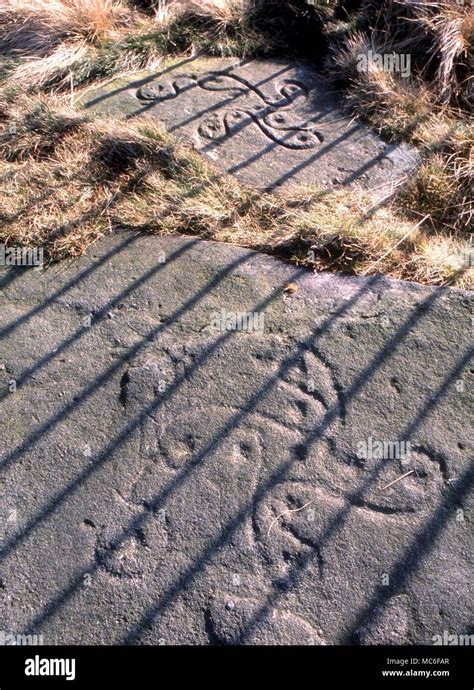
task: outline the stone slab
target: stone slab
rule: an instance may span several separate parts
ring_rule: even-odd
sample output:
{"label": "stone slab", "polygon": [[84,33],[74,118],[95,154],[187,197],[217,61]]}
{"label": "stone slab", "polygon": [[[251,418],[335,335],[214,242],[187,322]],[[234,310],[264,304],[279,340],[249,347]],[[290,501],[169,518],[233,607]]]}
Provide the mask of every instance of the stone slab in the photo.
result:
{"label": "stone slab", "polygon": [[[257,253],[221,244],[171,237],[161,238],[120,233],[101,240],[78,261],[39,273],[22,269],[0,272],[0,628],[10,634],[41,634],[45,644],[388,644],[432,644],[437,634],[468,634],[472,618],[472,442],[469,423],[473,385],[471,326],[472,294],[457,290],[428,288],[381,278],[358,279],[326,274],[314,275]],[[410,453],[376,455],[374,442],[410,442]],[[237,330],[232,329],[232,314],[254,315]],[[373,452],[360,453],[361,444],[370,444]],[[284,291],[291,281],[299,290]]]}
{"label": "stone slab", "polygon": [[87,109],[119,118],[131,118],[144,114],[158,118],[173,134],[182,137],[215,162],[221,170],[234,175],[244,183],[263,189],[285,189],[294,185],[317,184],[329,190],[351,185],[372,190],[376,195],[385,196],[402,176],[408,174],[418,160],[414,150],[405,145],[388,145],[377,136],[342,112],[340,99],[327,80],[303,63],[285,60],[240,61],[233,59],[202,59],[167,62],[159,72],[146,72],[113,81],[102,87],[88,92],[78,102]]}

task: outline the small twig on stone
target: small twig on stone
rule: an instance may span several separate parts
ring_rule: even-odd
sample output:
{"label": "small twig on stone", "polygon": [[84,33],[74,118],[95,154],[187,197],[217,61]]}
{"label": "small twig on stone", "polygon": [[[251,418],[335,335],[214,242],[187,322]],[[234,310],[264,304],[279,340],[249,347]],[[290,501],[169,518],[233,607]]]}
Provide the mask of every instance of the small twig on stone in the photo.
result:
{"label": "small twig on stone", "polygon": [[416,471],[412,469],[403,475],[394,480],[382,488],[381,491],[383,491],[385,490],[399,481],[410,475]]}
{"label": "small twig on stone", "polygon": [[276,521],[281,517],[286,514],[292,513],[294,512],[298,512],[302,510],[314,502],[315,501],[310,501],[306,503],[306,504],[299,508],[295,509],[288,509],[284,511],[275,517],[270,526],[267,533],[267,537],[268,537],[273,526]]}

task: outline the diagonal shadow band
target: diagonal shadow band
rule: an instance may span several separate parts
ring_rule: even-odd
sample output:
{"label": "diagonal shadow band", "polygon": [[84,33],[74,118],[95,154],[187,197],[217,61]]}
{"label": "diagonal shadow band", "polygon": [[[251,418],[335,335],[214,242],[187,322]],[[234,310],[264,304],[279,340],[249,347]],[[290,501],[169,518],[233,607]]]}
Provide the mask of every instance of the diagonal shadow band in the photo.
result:
{"label": "diagonal shadow band", "polygon": [[[47,299],[19,318],[0,329],[0,339],[9,335],[32,318],[41,313],[56,300],[87,278],[110,259],[133,243],[140,236],[139,232],[125,238],[125,240],[86,269],[85,269],[69,282],[51,295]],[[83,335],[85,329],[80,329],[77,333],[48,355],[46,355],[32,367],[24,372],[16,379],[17,387],[21,386],[31,374],[35,373],[46,364],[50,362],[74,342]],[[190,197],[198,193],[208,185],[217,180],[218,175],[192,186],[185,195]],[[4,280],[7,285],[21,275],[12,270],[7,275]],[[6,398],[8,394],[5,390],[0,396],[0,402]],[[166,208],[161,215],[163,217],[169,214],[170,209]],[[136,281],[135,286],[139,286],[142,282]],[[82,218],[73,222],[76,225]],[[111,301],[108,308],[110,311]],[[197,238],[194,243],[198,242]]]}
{"label": "diagonal shadow band", "polygon": [[[315,153],[297,167],[292,169],[292,171],[298,172],[325,155],[329,151],[351,136],[357,129],[356,125],[342,134],[330,143],[323,146]],[[276,147],[278,143],[272,142],[261,151],[257,153],[246,161],[235,165],[228,170],[229,175],[240,171],[263,156],[268,153]],[[286,175],[271,183],[271,189],[277,187],[292,176],[287,174]],[[245,122],[234,129],[232,136],[236,134],[251,123]],[[208,145],[209,150],[215,146],[222,142],[216,139],[212,144]],[[288,137],[292,134],[290,133],[286,135]],[[221,141],[225,138],[221,136]]]}
{"label": "diagonal shadow band", "polygon": [[[205,115],[216,111],[228,105],[234,101],[240,96],[234,95],[214,105],[199,111],[177,125],[169,128],[169,132],[173,132],[199,119]],[[289,71],[289,67],[285,67],[279,71],[261,80],[255,84],[257,88]]]}
{"label": "diagonal shadow band", "polygon": [[[230,533],[231,534],[233,530],[232,529],[230,525],[227,529],[223,532],[222,539],[219,539],[219,544],[225,543]],[[279,477],[284,476],[285,472],[283,469],[280,473],[280,471],[276,473],[272,481],[275,482],[271,485],[273,485],[279,481],[280,481]],[[140,633],[138,629],[136,636],[135,633],[131,633],[131,635],[126,638],[128,642],[128,640],[135,641],[135,640],[139,635]],[[366,620],[368,616],[368,612],[363,612],[360,616],[360,620]],[[261,492],[257,492],[256,496],[257,496],[257,502],[262,499],[265,494],[265,491],[262,496]],[[401,568],[403,567],[401,565],[397,568],[397,572],[400,580],[401,575],[403,574]],[[186,570],[186,573],[180,581],[180,584],[183,580],[186,581],[189,579]],[[201,563],[205,563],[205,559],[204,562],[201,557],[198,562]],[[193,569],[194,574],[195,574],[199,571]],[[462,486],[459,489],[459,491],[464,490]],[[47,515],[51,514],[51,511],[48,511]],[[60,504],[56,503],[55,507]],[[242,511],[240,511],[238,515],[240,515]],[[151,620],[153,620],[153,616],[152,614]],[[159,505],[159,502],[157,502],[156,505]],[[318,429],[318,436],[320,432]],[[206,453],[209,452],[207,448]],[[228,431],[228,427],[226,426],[227,431]],[[90,573],[90,570],[86,571]],[[102,457],[102,455],[98,457]],[[166,602],[166,598],[165,596],[165,600]],[[224,541],[222,541],[223,538]]]}
{"label": "diagonal shadow band", "polygon": [[[58,417],[63,419],[96,390],[114,373],[120,369],[124,362],[136,355],[143,347],[161,334],[175,321],[202,298],[238,266],[249,260],[252,254],[242,256],[227,266],[221,275],[215,277],[190,300],[177,310],[167,322],[152,329],[148,335],[128,351],[127,355],[111,367],[77,397],[75,401],[68,404],[60,414],[47,421],[41,428],[22,443],[4,459],[2,469],[19,457],[58,421]],[[107,460],[113,452],[125,442],[133,431],[153,412],[170,399],[177,390],[184,378],[180,378],[167,389],[163,396],[155,400],[134,419],[130,421],[122,431],[107,446],[97,457],[95,463],[87,468],[78,478],[70,483],[67,488],[57,493],[52,502],[42,510],[39,515],[0,548],[0,561],[33,530],[36,525],[52,513],[72,491],[82,484],[91,473]],[[232,336],[232,331],[228,331],[202,353],[185,375],[187,379],[212,355],[215,350]],[[259,311],[265,309],[280,295],[284,284],[258,306]],[[305,273],[305,269],[298,269],[292,274],[291,279],[295,280]]]}
{"label": "diagonal shadow band", "polygon": [[[124,90],[135,89],[143,86],[159,78],[168,72],[172,71],[175,67],[171,66],[171,67],[161,72],[155,74],[141,82],[133,83],[129,84],[119,91]],[[125,117],[125,120],[130,120],[142,116],[158,104],[155,101],[151,99],[149,103],[141,104],[139,108]],[[192,83],[181,89],[178,95],[192,90],[198,88],[198,83]],[[220,71],[220,74],[230,74],[236,65],[234,64],[224,70]],[[225,99],[225,102],[231,102],[240,97],[243,94],[239,94]],[[266,79],[261,81],[262,84],[277,76],[280,73],[275,73],[275,74]],[[201,113],[198,113],[188,121],[193,121],[199,117]],[[208,109],[201,111],[204,114]],[[199,58],[197,58],[192,58],[193,61]],[[279,71],[282,72],[287,71],[285,70],[287,69]],[[217,107],[220,107],[219,103]]]}
{"label": "diagonal shadow band", "polygon": [[[275,190],[286,182],[297,173],[301,171],[325,155],[336,146],[340,147],[342,143],[360,130],[360,125],[354,125],[336,139],[321,148],[307,160],[292,168],[279,178],[266,187],[267,191]],[[393,145],[388,147],[382,152],[346,177],[341,183],[342,186],[351,184],[366,172],[386,158],[397,147]],[[279,144],[272,140],[265,148],[254,154],[245,161],[228,169],[226,174],[234,174],[243,170],[276,148]],[[236,135],[254,123],[251,119],[247,119],[237,126],[234,126],[232,132],[227,132],[203,147],[202,152],[207,153],[212,151],[228,138]],[[196,114],[186,122],[192,121],[198,118],[201,114],[218,109],[239,98],[241,94],[226,99],[215,106],[203,110]],[[153,101],[131,115],[127,119],[142,116],[156,105]],[[259,82],[256,87],[280,75],[285,69]],[[193,89],[196,85],[189,85],[183,89],[183,92]],[[221,74],[232,71],[232,66],[225,70]],[[290,137],[292,133],[288,133],[283,140]],[[177,128],[173,127],[170,131]],[[187,123],[181,123],[180,126]]]}
{"label": "diagonal shadow band", "polygon": [[433,547],[436,539],[446,527],[448,521],[452,516],[452,505],[460,506],[474,487],[474,463],[471,463],[462,475],[445,495],[431,519],[412,541],[404,556],[397,562],[389,576],[389,585],[385,587],[379,586],[364,610],[360,612],[343,642],[345,644],[353,644],[356,631],[377,620],[380,616],[384,605],[388,599],[400,593],[412,574],[417,568],[423,556],[427,555]]}
{"label": "diagonal shadow band", "polygon": [[[109,301],[94,313],[94,324],[105,318],[107,313],[152,278],[180,257],[200,240],[192,240],[175,252],[162,264],[155,265]],[[20,376],[16,378],[17,389],[21,386],[40,369],[62,354],[90,330],[88,326],[83,326],[75,332],[52,351],[42,357],[33,365],[22,372]],[[75,285],[112,257],[118,251],[113,251],[84,271],[74,281]],[[122,251],[139,237],[133,235],[122,242],[117,250]],[[72,284],[68,284],[67,288],[59,290],[51,297],[46,302],[49,304],[70,288]],[[0,395],[0,403],[9,395],[8,391],[2,391]],[[0,470],[2,466],[0,462]]]}
{"label": "diagonal shadow band", "polygon": [[[372,159],[361,166],[340,182],[341,186],[350,184],[360,177],[372,167],[387,157],[391,153],[397,149],[397,145],[391,144],[376,156]],[[304,169],[320,156],[320,151],[307,160],[292,168],[273,183],[272,189],[276,189],[297,173]],[[400,140],[412,133],[416,127],[415,123],[404,128],[400,136]],[[354,133],[360,128],[356,125],[348,130],[347,134]],[[348,137],[343,135],[333,143],[339,143],[340,147],[342,141]]]}
{"label": "diagonal shadow band", "polygon": [[[228,524],[221,537],[208,548],[203,556],[198,559],[198,563],[187,569],[185,574],[179,582],[188,582],[199,570],[216,549],[223,545],[236,529],[243,518],[254,508],[256,499],[260,496],[260,501],[266,494],[265,487],[258,491],[253,500]],[[85,572],[91,572],[89,568],[64,592],[47,607],[46,616],[40,616],[30,625],[31,629],[53,615],[58,606],[65,602],[70,595],[81,585]],[[418,308],[402,329],[405,335],[419,318],[428,310],[428,304],[422,304]],[[366,378],[371,378],[374,372],[373,366],[369,366],[351,388],[352,395],[356,394],[363,384]],[[123,536],[116,540],[115,545],[117,546],[129,535],[142,525],[146,518],[140,518],[134,520]],[[274,474],[267,485],[278,483],[284,477],[287,468],[294,462],[290,459],[287,463]],[[392,345],[396,346],[397,335],[395,335],[391,342],[384,348],[384,352],[377,359],[379,365],[393,350]],[[158,507],[170,492],[166,490],[158,495],[148,509],[152,511]],[[316,433],[318,437],[335,414],[334,408],[328,414]],[[170,598],[165,597],[165,601],[160,602],[159,608],[162,610],[166,602],[170,603],[179,591],[179,587],[174,591],[170,593]],[[203,453],[199,453],[196,463],[210,451],[207,445]],[[136,635],[127,636],[125,642],[130,643],[140,632],[136,630]],[[430,297],[430,302],[437,297],[442,290],[438,290],[435,294]],[[228,428],[234,428],[236,419]],[[93,569],[98,564],[91,564]],[[148,621],[151,616],[147,616]]]}
{"label": "diagonal shadow band", "polygon": [[[124,240],[123,245],[113,249],[110,253],[81,273],[42,303],[26,314],[0,330],[0,338],[10,334],[17,328],[27,322],[32,318],[46,309],[50,304],[63,295],[70,289],[83,280],[115,254],[128,246],[138,236],[133,236]],[[29,377],[61,354],[88,330],[83,327],[58,347],[21,374],[16,381],[17,387],[22,385]],[[18,450],[20,454],[25,446],[33,437],[35,442],[45,431],[49,431],[55,424],[49,425],[49,421],[22,443]],[[219,173],[211,178],[192,186],[186,196],[192,196],[220,177]],[[17,458],[17,448],[0,462],[0,469],[11,462],[12,456]],[[0,401],[1,403],[10,393],[6,390],[0,393]],[[110,311],[113,300],[106,308],[102,308],[99,313]],[[74,405],[71,403],[65,414],[71,411]],[[100,378],[101,385],[110,377]],[[142,283],[137,281],[135,288]],[[57,420],[63,419],[63,414]],[[126,361],[126,357],[120,361]],[[170,211],[165,210],[165,214]]]}
{"label": "diagonal shadow band", "polygon": [[[188,568],[184,576],[180,579],[180,583],[186,582],[196,574],[216,548],[223,545],[239,524],[253,508],[257,499],[262,499],[266,494],[266,488],[261,488],[247,508],[240,511],[233,522],[227,526],[217,544],[213,543],[195,566]],[[45,608],[44,612],[35,618],[26,629],[35,629],[53,615],[73,594],[82,585],[84,575],[97,568],[97,563],[92,563],[90,567],[83,572],[59,595]],[[404,336],[416,322],[429,308],[429,304],[421,304],[417,309],[415,314],[408,321],[402,330]],[[134,521],[122,536],[114,541],[117,546],[129,535],[133,533],[144,521],[144,517]],[[277,483],[284,477],[287,468],[281,467],[268,482],[266,486]],[[159,607],[169,604],[179,592],[179,582],[176,587],[168,591],[168,595]],[[159,495],[153,503],[155,507],[160,505],[169,493],[169,488]],[[141,628],[136,627],[135,632],[127,636],[125,642],[129,643],[135,641]],[[358,382],[351,387],[353,396],[362,387],[362,381],[359,376]],[[392,347],[385,346],[385,353],[380,355],[377,359],[379,364],[381,359],[385,359]],[[430,297],[430,303],[444,290],[440,289]],[[393,337],[391,344],[396,346],[397,336]],[[370,374],[371,370],[370,365],[365,372]],[[153,506],[149,506],[149,510],[153,510]],[[207,447],[205,453],[209,452]],[[152,615],[151,620],[156,616]]]}
{"label": "diagonal shadow band", "polygon": [[[295,565],[284,579],[278,582],[278,586],[245,626],[242,632],[242,641],[245,642],[251,635],[256,625],[266,617],[282,595],[292,587],[296,586],[314,557],[314,552],[310,551],[301,562]],[[343,525],[352,509],[363,504],[364,497],[379,477],[384,466],[381,461],[362,485],[348,497],[346,504],[333,519],[318,541],[319,550],[329,543],[336,533]],[[474,354],[473,348],[462,357],[434,394],[432,394],[415,418],[400,435],[400,439],[409,439],[422,422],[429,414],[459,376]],[[460,500],[466,491],[466,482],[473,481],[471,466],[442,501],[442,506],[447,506],[450,500]],[[365,610],[359,617],[359,623],[354,626],[354,632],[364,623],[368,622],[370,612],[380,598],[380,594],[384,591],[384,600],[390,596],[392,590],[398,586],[394,583],[393,587],[380,587]],[[413,570],[415,566],[409,558],[400,560],[404,564],[399,566],[400,574],[405,573],[404,582],[407,579],[410,565]],[[345,644],[351,644],[355,641],[348,635],[345,640]],[[428,527],[423,530],[421,534],[428,536],[429,531]],[[413,542],[421,546],[421,540],[417,537]],[[416,552],[413,546],[410,550],[411,555],[415,556]],[[314,443],[313,435],[305,442]],[[441,508],[435,512],[436,516]],[[426,543],[424,549],[428,550]]]}
{"label": "diagonal shadow band", "polygon": [[[220,549],[236,531],[239,526],[256,508],[266,495],[269,489],[282,481],[295,460],[290,457],[274,471],[264,486],[259,488],[254,495],[223,528],[221,535],[208,546],[194,563],[188,567],[178,582],[168,588],[157,604],[149,609],[121,642],[123,644],[133,644],[138,640],[142,631],[153,623],[157,616],[172,603],[183,586],[189,584],[202,568],[215,551]],[[374,375],[380,366],[393,354],[410,332],[416,323],[428,313],[429,309],[444,291],[441,287],[432,292],[428,298],[414,309],[412,314],[389,340],[363,371],[356,379],[345,394],[345,405],[356,396]],[[304,442],[305,449],[309,447],[319,439],[335,418],[337,413],[337,407],[331,407],[315,430],[308,435]],[[155,507],[159,505],[163,498],[161,494],[153,503]]]}
{"label": "diagonal shadow band", "polygon": [[[5,326],[0,329],[0,338],[8,336],[23,324],[28,322],[31,318],[42,312],[53,302],[86,278],[94,271],[115,255],[134,241],[133,236],[124,240],[123,244],[113,248],[109,254],[105,255],[97,262],[83,271],[77,276],[57,291],[46,300],[28,312],[18,319]],[[92,208],[75,220],[69,222],[67,226],[62,226],[57,229],[55,235],[64,235],[67,231],[76,227],[88,218],[93,217],[97,213],[104,210],[101,204],[96,205],[98,206]],[[0,278],[0,289],[5,288],[15,280],[20,277],[22,271],[18,271],[12,268],[7,273],[5,276]],[[207,180],[189,191],[186,196],[191,196],[208,184],[218,178],[217,175],[211,180]],[[132,190],[137,178],[134,177],[130,180],[125,189],[120,192],[120,196],[124,196],[127,192]],[[143,85],[157,76],[153,75],[149,78],[136,83],[138,85]],[[190,60],[184,60],[180,64],[188,62]],[[170,70],[164,70],[163,74]],[[117,201],[117,194],[114,201]],[[26,379],[26,374],[22,379]],[[109,202],[106,203],[108,208]]]}
{"label": "diagonal shadow band", "polygon": [[[139,88],[146,85],[157,78],[171,71],[177,67],[191,63],[197,60],[198,56],[185,58],[169,67],[129,84],[120,87],[86,102],[83,106],[86,109],[90,108],[106,100],[132,88]],[[98,86],[94,85],[91,90],[96,90]],[[115,80],[116,76],[112,79]]]}
{"label": "diagonal shadow band", "polygon": [[[12,283],[19,278],[22,273],[22,269],[18,268],[14,269],[15,268],[11,268],[6,271],[5,275],[1,276],[0,281],[0,290],[1,290],[7,287]],[[2,335],[0,330],[0,337]]]}
{"label": "diagonal shadow band", "polygon": [[[133,346],[121,357],[85,388],[58,413],[51,417],[21,443],[4,457],[0,463],[0,471],[2,471],[19,458],[45,434],[50,431],[60,422],[67,418],[78,406],[82,404],[120,369],[127,362],[134,357],[149,343],[167,330],[190,309],[198,303],[228,275],[239,266],[249,260],[252,255],[247,254],[228,265],[221,273],[216,275],[212,280],[172,314],[165,323],[161,323],[149,331],[146,337]],[[191,245],[199,240],[193,240],[176,252],[181,254]],[[161,270],[167,264],[159,264],[152,271]],[[305,270],[299,269],[298,276]]]}
{"label": "diagonal shadow band", "polygon": [[[143,175],[143,172],[138,172],[132,176],[122,188],[119,187],[111,198],[95,203],[76,217],[63,224],[57,225],[53,228],[48,228],[49,233],[46,239],[46,248],[59,238],[64,237],[70,232],[81,227],[85,223],[96,220],[108,211],[130,192],[133,192]],[[15,320],[8,326],[0,330],[0,338],[12,332],[15,328],[31,318],[31,316],[41,312],[50,302],[56,296],[51,296],[51,299],[39,305],[29,313],[25,314],[20,320]],[[22,209],[16,213],[13,217],[9,217],[4,225],[11,225],[15,219],[19,218],[29,210],[34,208],[43,201],[52,193],[60,189],[60,184],[49,188],[49,195],[42,195],[33,199]],[[70,288],[64,285],[59,294],[63,294]],[[112,250],[111,255],[120,249],[118,248]],[[76,278],[77,281],[81,278],[82,274]],[[88,274],[86,269],[84,275]],[[100,262],[96,264],[99,266]]]}
{"label": "diagonal shadow band", "polygon": [[[168,130],[171,132],[195,121],[207,113],[216,111],[242,97],[243,93],[240,92],[232,96],[229,96],[215,105],[197,112],[177,126],[173,126]],[[144,115],[158,104],[152,99],[150,102],[143,105],[136,111],[126,116],[125,120],[130,120]],[[287,66],[259,81],[252,86],[257,89],[285,73],[289,71],[290,67]],[[253,61],[249,60],[242,60],[237,65],[233,64],[227,68],[216,73],[220,75],[231,75],[236,66],[241,67],[247,65]],[[198,83],[193,83],[181,88],[176,97],[199,87]],[[151,78],[153,80],[161,76],[159,72]],[[131,84],[126,88],[136,88],[135,84]],[[163,75],[174,68],[170,68],[162,73]],[[246,91],[250,93],[250,88],[246,86]]]}
{"label": "diagonal shadow band", "polygon": [[[26,323],[35,316],[41,313],[49,306],[92,274],[97,269],[129,246],[140,236],[136,235],[127,237],[118,245],[98,260],[82,271],[66,284],[56,291],[45,300],[19,318],[6,325],[0,329],[0,338],[6,337],[15,331],[17,328]],[[11,270],[5,278],[6,284],[11,282],[20,276],[21,270],[17,269],[16,271]]]}
{"label": "diagonal shadow band", "polygon": [[[135,235],[125,239],[124,242],[86,269],[40,304],[19,318],[0,329],[0,338],[8,336],[18,328],[35,316],[41,313],[51,304],[93,273],[97,269],[116,254],[129,246],[139,235]],[[82,328],[49,354],[44,356],[34,365],[20,374],[16,379],[17,388],[24,384],[27,379],[62,353],[85,333],[88,329]],[[218,173],[196,185],[192,186],[185,195],[191,197],[219,178],[222,174]],[[95,323],[99,321],[103,314],[112,308],[115,301],[111,300],[107,307],[102,308],[96,316]],[[6,285],[14,280],[18,275],[12,271],[4,279]],[[5,389],[0,395],[0,402],[4,400],[10,393]],[[72,227],[84,220],[84,216],[72,222]],[[134,180],[132,179],[126,188],[133,186]],[[165,209],[162,215],[167,215],[170,209]],[[260,85],[272,78],[268,77],[266,80],[261,80]],[[94,210],[88,210],[89,214],[94,214]],[[142,283],[137,281],[135,288]],[[123,197],[124,190],[120,193]],[[60,231],[64,233],[64,227]],[[121,298],[125,295],[124,291]]]}
{"label": "diagonal shadow band", "polygon": [[[232,417],[226,424],[224,430],[219,431],[180,474],[167,484],[144,513],[132,520],[130,525],[116,539],[114,545],[116,549],[128,536],[145,523],[151,513],[195,472],[197,466],[222,439],[228,433],[245,419],[264,396],[277,385],[284,373],[290,369],[310,345],[315,337],[311,337],[299,345],[296,352],[286,359],[275,374],[268,380],[263,388],[255,393],[245,407]],[[4,557],[24,539],[27,535],[33,531],[37,524],[51,514],[78,485],[83,483],[99,465],[104,464],[117,449],[143,421],[169,399],[179,385],[179,381],[166,392],[162,398],[154,401],[137,416],[100,454],[91,468],[57,495],[53,501],[28,525],[10,540],[0,552],[0,559]],[[82,585],[85,574],[94,572],[99,566],[97,562],[92,562],[74,581],[71,586],[67,588],[47,606],[45,612],[30,623],[28,627],[36,627],[48,618]],[[353,306],[360,298],[377,284],[379,277],[375,277],[368,280],[353,297],[348,300],[317,329],[316,334],[320,336],[329,329],[336,319]],[[232,337],[230,330],[222,336],[198,357],[186,374],[187,380],[207,360],[218,347]],[[253,311],[261,311],[271,303],[280,292],[276,293],[259,304]],[[339,406],[332,407],[331,418],[334,419],[339,413]],[[301,271],[297,271],[293,278],[297,278]]]}

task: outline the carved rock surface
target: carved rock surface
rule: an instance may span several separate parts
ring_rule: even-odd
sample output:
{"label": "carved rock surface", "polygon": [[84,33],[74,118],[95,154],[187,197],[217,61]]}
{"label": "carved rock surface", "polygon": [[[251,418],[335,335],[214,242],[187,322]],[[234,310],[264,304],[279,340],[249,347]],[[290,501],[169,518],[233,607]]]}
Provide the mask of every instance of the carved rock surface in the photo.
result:
{"label": "carved rock surface", "polygon": [[296,184],[317,184],[329,189],[352,185],[374,190],[383,196],[399,178],[408,172],[417,160],[414,150],[404,145],[388,145],[341,110],[341,102],[333,87],[319,74],[302,64],[286,60],[266,60],[204,59],[166,62],[159,72],[143,72],[127,78],[114,80],[105,86],[87,93],[79,102],[87,109],[121,118],[142,115],[157,117],[173,134],[183,137],[216,163],[219,169],[236,176],[243,182],[264,189],[284,189]]}
{"label": "carved rock surface", "polygon": [[[470,623],[472,476],[468,418],[472,399],[471,295],[460,290],[433,289],[382,278],[358,279],[326,274],[315,275],[260,254],[226,245],[188,239],[118,233],[97,243],[77,262],[42,273],[21,269],[0,272],[0,580],[0,619],[5,632],[43,634],[45,644],[119,643],[168,644],[431,644],[435,635],[467,632]],[[240,328],[227,329],[227,314],[247,315],[232,322]],[[293,281],[300,287],[290,295],[284,288]]]}

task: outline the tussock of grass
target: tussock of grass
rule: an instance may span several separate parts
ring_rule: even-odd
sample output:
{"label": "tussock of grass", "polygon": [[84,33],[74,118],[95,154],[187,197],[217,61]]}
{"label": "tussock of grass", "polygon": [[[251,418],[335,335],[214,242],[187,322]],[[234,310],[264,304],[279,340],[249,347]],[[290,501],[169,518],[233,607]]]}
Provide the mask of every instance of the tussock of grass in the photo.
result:
{"label": "tussock of grass", "polygon": [[156,11],[148,16],[137,10],[144,3],[134,3],[134,8],[121,0],[56,0],[52,3],[45,0],[10,0],[5,8],[0,8],[0,53],[17,54],[31,58],[21,64],[11,78],[29,87],[62,89],[75,87],[128,70],[142,69],[154,63],[163,55],[194,55],[201,53],[218,56],[260,57],[278,54],[296,55],[316,59],[321,58],[326,46],[322,19],[325,10],[309,6],[305,0],[233,0],[229,2],[179,2],[147,5]]}
{"label": "tussock of grass", "polygon": [[[474,121],[472,117],[474,102],[474,17],[469,7],[444,0],[402,2],[398,0],[357,0],[350,2],[341,1],[339,13],[347,19],[342,31],[339,23],[330,27],[330,49],[326,67],[336,81],[345,87],[348,105],[354,113],[390,141],[407,141],[420,148],[424,161],[416,177],[400,195],[401,205],[420,217],[428,216],[426,223],[436,230],[454,231],[467,234],[472,233],[474,221],[473,181],[474,177]],[[399,74],[373,69],[362,71],[357,70],[358,57],[371,51],[381,54],[410,54],[412,72],[409,78],[403,78]]]}
{"label": "tussock of grass", "polygon": [[46,55],[53,48],[66,40],[84,40],[91,43],[96,43],[107,39],[116,38],[123,30],[131,28],[138,21],[138,16],[129,5],[121,0],[5,0],[0,10],[0,49],[4,52],[8,50],[13,53],[23,55]]}
{"label": "tussock of grass", "polygon": [[5,130],[0,138],[0,174],[4,191],[0,205],[0,240],[8,244],[43,245],[51,260],[80,255],[94,240],[116,227],[126,227],[159,234],[182,233],[253,248],[288,258],[299,264],[357,274],[368,274],[382,271],[392,276],[436,284],[469,285],[472,275],[456,276],[457,268],[467,256],[467,242],[451,239],[449,256],[443,261],[439,248],[443,243],[389,208],[381,207],[367,213],[372,201],[367,193],[351,191],[326,192],[316,188],[298,188],[288,196],[282,197],[245,188],[234,179],[220,174],[196,152],[177,142],[152,119],[141,118],[127,125],[118,125],[111,121],[92,121],[43,96],[18,99],[3,123],[15,121],[16,131],[13,137]]}
{"label": "tussock of grass", "polygon": [[427,157],[414,178],[400,196],[400,202],[408,208],[415,209],[417,213],[428,214],[434,228],[446,226],[466,236],[474,230],[474,190],[473,186],[474,170],[474,125],[462,126],[457,125],[442,142]]}
{"label": "tussock of grass", "polygon": [[[473,271],[466,263],[474,218],[472,186],[474,128],[472,123],[474,30],[473,13],[448,1],[341,0],[335,11],[300,0],[217,0],[158,2],[151,0],[9,0],[0,7],[0,179],[0,240],[9,243],[45,247],[51,261],[80,254],[95,240],[118,225],[159,233],[183,233],[234,243],[283,256],[304,265],[359,274],[378,272],[431,284],[472,285]],[[125,126],[105,121],[93,121],[64,105],[80,87],[124,72],[156,67],[164,55],[192,56],[198,54],[250,57],[281,55],[303,57],[318,63],[329,46],[326,69],[345,90],[349,108],[389,140],[410,142],[421,149],[423,161],[417,174],[388,206],[376,207],[370,195],[360,192],[297,188],[284,197],[258,193],[219,173],[196,153],[177,143],[151,120],[141,119]],[[357,71],[358,57],[369,51],[411,53],[413,74],[407,79],[379,70]]]}
{"label": "tussock of grass", "polygon": [[466,244],[454,237],[448,237],[444,235],[436,235],[424,238],[417,248],[418,258],[420,268],[423,273],[429,274],[431,281],[435,283],[442,282],[447,273],[451,273],[451,275],[462,274],[465,276],[464,285],[472,288],[472,269],[468,272],[464,273],[469,262],[469,249]]}
{"label": "tussock of grass", "polygon": [[362,38],[374,51],[382,53],[410,53],[414,74],[427,82],[436,100],[445,104],[473,108],[469,95],[472,76],[474,41],[474,22],[470,3],[458,4],[453,0],[365,0],[352,1],[340,0],[340,13],[350,20],[342,37],[335,26],[332,56],[344,63],[344,56],[351,55],[351,46]]}
{"label": "tussock of grass", "polygon": [[52,101],[44,96],[33,98],[27,98],[16,101],[11,105],[8,101],[0,104],[0,116],[4,121],[4,131],[0,141],[0,155],[3,160],[9,162],[20,162],[34,157],[38,161],[47,160],[49,156],[56,148],[60,140],[78,128],[83,120],[81,116],[71,113],[67,115],[56,110]]}

